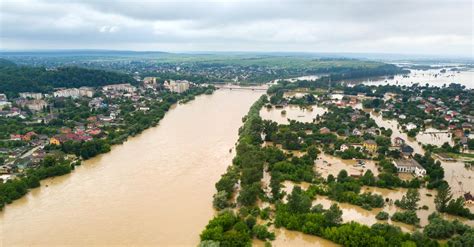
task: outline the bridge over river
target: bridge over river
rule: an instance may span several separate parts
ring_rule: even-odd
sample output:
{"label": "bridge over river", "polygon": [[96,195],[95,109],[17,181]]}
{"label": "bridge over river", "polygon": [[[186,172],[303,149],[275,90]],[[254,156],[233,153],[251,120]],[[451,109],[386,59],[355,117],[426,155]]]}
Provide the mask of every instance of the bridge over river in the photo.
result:
{"label": "bridge over river", "polygon": [[214,86],[219,89],[237,90],[243,90],[260,91],[266,91],[268,88],[269,87],[265,85],[259,86],[242,86],[230,84],[220,85],[218,84]]}

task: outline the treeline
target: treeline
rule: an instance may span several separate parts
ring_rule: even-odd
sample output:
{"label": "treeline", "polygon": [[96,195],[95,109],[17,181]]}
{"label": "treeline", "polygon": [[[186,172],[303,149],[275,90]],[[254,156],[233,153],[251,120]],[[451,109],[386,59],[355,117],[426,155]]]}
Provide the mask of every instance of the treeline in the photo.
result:
{"label": "treeline", "polygon": [[213,246],[228,247],[250,246],[252,237],[255,237],[262,240],[273,240],[275,237],[274,233],[269,232],[266,225],[260,225],[255,222],[259,212],[258,207],[257,210],[253,210],[247,214],[246,210],[241,210],[238,215],[229,210],[220,212],[217,216],[210,220],[204,231],[200,235],[201,240],[200,247],[209,247]]}
{"label": "treeline", "polygon": [[0,92],[7,94],[10,97],[16,96],[20,92],[40,92],[47,93],[58,87],[66,87],[68,88],[86,86],[95,87],[111,84],[124,83],[136,83],[132,76],[125,74],[100,70],[80,68],[78,67],[62,67],[55,69],[46,69],[42,67],[34,67],[18,66],[14,64],[3,61],[5,62],[0,63]]}
{"label": "treeline", "polygon": [[387,86],[374,93],[371,86],[357,85],[354,87],[346,87],[340,82],[344,80],[383,76],[392,76],[398,74],[406,74],[410,72],[391,64],[385,64],[375,67],[352,67],[346,68],[342,67],[326,68],[315,70],[310,73],[315,74],[325,73],[330,75],[325,76],[313,81],[303,80],[299,80],[295,82],[279,81],[278,84],[273,86],[268,89],[267,93],[272,94],[292,90],[299,88],[318,89],[322,88],[326,89],[330,87],[334,89],[348,91],[344,94],[349,94],[366,93],[370,95],[383,95],[384,91],[389,91],[396,90],[397,86]]}
{"label": "treeline", "polygon": [[[237,198],[237,203],[242,206],[241,211],[248,207],[253,206],[257,201],[258,197],[262,195],[261,180],[263,177],[263,171],[265,160],[265,156],[260,146],[263,142],[261,137],[262,127],[262,120],[258,113],[267,100],[267,96],[263,96],[253,104],[248,113],[243,119],[244,124],[239,130],[239,140],[236,149],[236,155],[232,164],[227,171],[215,185],[217,192],[214,196],[213,206],[219,209],[235,206],[232,200],[238,182],[240,181],[240,189]],[[244,224],[242,216],[236,216],[230,213],[223,213],[210,221],[206,228],[201,234],[201,245],[206,246],[209,244],[214,243],[220,246],[246,246],[250,244],[250,240],[257,231],[262,238],[267,238],[266,228],[260,227],[256,229],[250,224]],[[222,223],[223,219],[229,223]]]}
{"label": "treeline", "polygon": [[407,70],[405,70],[395,65],[391,64],[385,64],[372,68],[358,67],[342,69],[336,73],[331,73],[330,77],[331,81],[339,81],[347,79],[353,79],[373,77],[382,76],[392,76],[398,74],[407,74],[410,72]]}

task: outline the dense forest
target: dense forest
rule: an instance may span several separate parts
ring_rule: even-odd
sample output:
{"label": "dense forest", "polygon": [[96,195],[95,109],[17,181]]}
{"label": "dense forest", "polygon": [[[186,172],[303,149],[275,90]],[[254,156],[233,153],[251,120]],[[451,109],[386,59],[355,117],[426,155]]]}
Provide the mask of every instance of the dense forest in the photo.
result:
{"label": "dense forest", "polygon": [[8,60],[0,59],[0,92],[6,94],[11,97],[16,95],[20,92],[50,92],[57,87],[71,87],[92,86],[94,87],[117,83],[134,83],[135,81],[130,75],[100,70],[89,69],[74,67],[62,67],[55,69],[48,69],[40,67],[34,67],[18,66]]}

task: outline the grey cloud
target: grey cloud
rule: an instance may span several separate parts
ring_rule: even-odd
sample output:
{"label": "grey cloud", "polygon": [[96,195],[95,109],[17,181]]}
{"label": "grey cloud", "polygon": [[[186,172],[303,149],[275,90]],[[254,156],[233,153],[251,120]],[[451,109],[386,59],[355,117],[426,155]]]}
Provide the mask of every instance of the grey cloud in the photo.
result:
{"label": "grey cloud", "polygon": [[0,41],[2,49],[32,49],[56,47],[61,48],[104,48],[144,50],[268,50],[358,52],[427,53],[472,55],[472,4],[471,0],[451,1],[437,0],[433,1],[423,0],[377,1],[373,0],[293,1],[159,1],[143,0],[139,1],[121,0],[112,1],[82,0],[5,0],[1,2],[0,15]]}

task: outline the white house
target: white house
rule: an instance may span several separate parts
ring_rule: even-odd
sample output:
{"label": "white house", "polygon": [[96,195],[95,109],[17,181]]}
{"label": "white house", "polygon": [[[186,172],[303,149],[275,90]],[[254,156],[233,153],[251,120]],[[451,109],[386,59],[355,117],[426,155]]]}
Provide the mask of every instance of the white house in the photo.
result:
{"label": "white house", "polygon": [[411,122],[407,124],[406,127],[407,130],[411,130],[417,128],[417,127],[413,122],[412,124]]}
{"label": "white house", "polygon": [[394,166],[396,167],[398,172],[405,173],[412,173],[416,175],[414,176],[421,177],[422,177],[426,175],[426,171],[416,160],[412,159],[399,159],[394,161],[393,162]]}
{"label": "white house", "polygon": [[344,152],[345,150],[349,149],[349,146],[345,144],[342,144],[340,147],[340,151]]}

